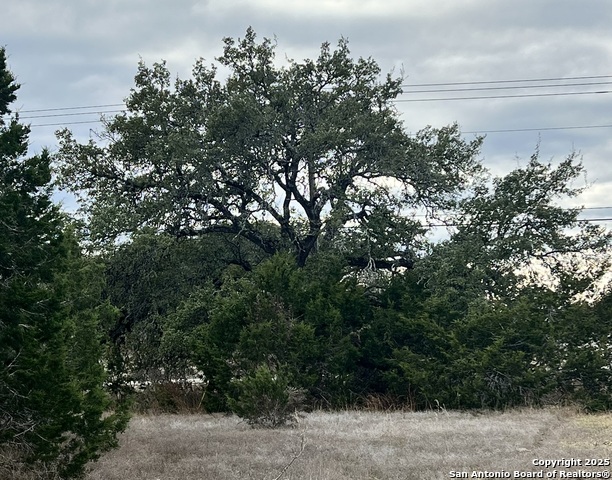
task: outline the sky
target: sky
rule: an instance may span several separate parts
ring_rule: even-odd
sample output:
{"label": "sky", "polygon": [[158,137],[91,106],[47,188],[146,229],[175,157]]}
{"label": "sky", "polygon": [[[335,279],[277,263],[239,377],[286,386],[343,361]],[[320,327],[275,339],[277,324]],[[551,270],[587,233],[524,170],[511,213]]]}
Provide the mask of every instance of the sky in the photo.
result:
{"label": "sky", "polygon": [[[589,187],[580,197],[564,204],[568,206],[584,206],[583,218],[612,218],[612,42],[612,2],[606,0],[128,0],[3,0],[0,10],[0,45],[6,47],[9,65],[21,86],[14,108],[24,122],[32,124],[31,151],[37,154],[42,148],[57,149],[54,131],[66,125],[80,141],[86,141],[101,128],[99,111],[111,116],[129,94],[140,59],[149,65],[164,59],[175,76],[187,78],[196,59],[202,57],[210,64],[222,52],[222,37],[242,37],[251,25],[259,37],[276,38],[278,60],[316,57],[323,42],[336,43],[342,37],[347,38],[354,57],[373,57],[385,72],[404,73],[406,86],[397,103],[406,130],[413,133],[429,125],[439,127],[457,122],[468,140],[478,132],[487,135],[481,154],[483,164],[498,176],[526,163],[538,146],[541,160],[558,163],[574,150],[580,153],[588,174],[575,184]],[[612,228],[612,220],[601,224]]]}

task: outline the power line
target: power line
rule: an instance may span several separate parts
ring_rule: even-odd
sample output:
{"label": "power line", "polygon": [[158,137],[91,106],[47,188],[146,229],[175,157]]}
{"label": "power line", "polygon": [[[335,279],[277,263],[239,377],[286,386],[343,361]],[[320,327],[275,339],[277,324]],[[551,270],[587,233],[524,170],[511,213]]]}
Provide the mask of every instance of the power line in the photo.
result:
{"label": "power line", "polygon": [[[533,94],[486,95],[474,96],[466,96],[431,98],[396,99],[392,102],[402,103],[442,101],[479,100],[488,99],[530,98],[560,96],[588,95],[612,93],[609,89],[602,91],[541,93]],[[490,87],[459,89],[424,90],[408,92],[404,94],[421,93],[438,93],[468,91],[475,91],[524,88],[539,88],[555,86],[574,86],[605,85],[612,84],[612,82],[598,82],[592,83],[557,85],[541,85],[506,87]],[[541,81],[562,80],[559,78],[549,78],[545,79],[517,80],[507,80],[472,82],[456,82],[421,84],[415,84],[412,86],[439,86],[511,83],[529,81]],[[71,107],[60,107],[45,109],[37,109],[23,110],[18,113],[32,113],[53,112],[125,106],[122,102],[121,104],[106,104]],[[482,131],[480,133],[494,133],[526,131],[601,128],[609,128],[609,125],[590,125],[588,126],[552,127],[536,128],[506,129]],[[67,113],[63,114],[35,115],[20,117],[24,119],[45,118],[68,116],[75,116],[125,112],[126,108],[120,110]],[[99,120],[89,122],[72,122],[59,124],[55,123],[32,125],[32,127],[38,127],[68,125],[87,123],[99,123]],[[583,77],[569,77],[566,79],[581,79],[612,78],[612,76],[587,76]],[[464,132],[468,133],[479,133],[475,132]]]}
{"label": "power line", "polygon": [[60,127],[69,125],[90,124],[96,124],[101,123],[101,120],[92,120],[88,121],[79,121],[75,122],[57,123],[38,124],[34,125],[30,125],[30,127],[34,128],[35,127]]}
{"label": "power line", "polygon": [[[524,98],[582,95],[590,95],[612,93],[609,89],[604,91],[583,91],[527,94],[490,95],[431,98],[396,99],[394,102],[408,103],[413,102],[448,101],[499,99]],[[518,79],[460,82],[420,83],[402,85],[406,87],[427,87],[473,85],[489,85],[510,84],[530,82],[534,83],[543,82],[580,80],[611,79],[612,75],[598,75],[596,76],[555,77],[530,79]],[[538,85],[526,85],[449,89],[425,90],[404,92],[408,94],[417,93],[437,93],[469,91],[479,91],[509,89],[542,88],[547,87],[605,85],[612,84],[612,82],[592,82],[588,83],[574,83]],[[552,127],[476,130],[463,133],[503,133],[582,129],[611,128],[612,124],[598,125],[556,126]],[[125,106],[122,102],[115,104],[102,104],[96,105],[23,110],[18,113],[32,113],[57,112],[98,108],[105,108]],[[48,118],[67,116],[78,116],[96,114],[106,114],[117,113],[127,111],[123,110],[84,112],[57,114],[24,116],[23,119]],[[98,124],[100,120],[72,122],[35,124],[30,127],[52,127],[83,124]]]}
{"label": "power line", "polygon": [[508,86],[486,87],[455,88],[447,89],[431,89],[411,90],[402,92],[402,94],[427,93],[463,92],[478,91],[505,90],[525,89],[544,88],[550,88],[576,86],[587,86],[608,85],[612,84],[609,80],[608,82],[577,83],[557,84],[533,85]]}
{"label": "power line", "polygon": [[574,126],[545,127],[537,128],[524,128],[504,129],[488,130],[484,130],[462,131],[463,134],[475,134],[498,133],[528,132],[539,131],[550,131],[561,130],[584,129],[612,128],[612,124],[605,124],[603,125],[596,125]]}
{"label": "power line", "polygon": [[124,102],[117,104],[111,104],[93,105],[85,106],[65,107],[61,107],[45,109],[22,110],[17,113],[31,113],[46,112],[68,110],[86,109],[97,108],[105,108],[125,106]]}
{"label": "power line", "polygon": [[[397,99],[391,101],[404,103],[409,102],[444,101],[469,100],[492,99],[521,98],[580,95],[603,94],[612,93],[609,89],[601,91],[573,92],[540,93],[534,94],[489,95],[462,97],[421,98],[413,99]],[[18,113],[56,112],[61,111],[95,108],[108,108],[118,106],[125,106],[125,104],[109,104],[105,105],[98,105],[75,107],[62,107],[46,109],[24,110]],[[497,89],[518,88],[533,88],[533,85],[528,87],[504,87],[461,89],[437,90],[426,90],[404,93],[438,93],[460,91],[476,91]],[[68,116],[83,115],[99,113],[115,113],[127,111],[125,108],[120,110],[99,112],[81,112],[66,114],[60,114],[29,116],[20,117],[20,119],[43,118],[63,116]],[[595,85],[612,84],[612,82],[598,82],[600,83],[584,84],[585,85]]]}
{"label": "power line", "polygon": [[39,115],[28,116],[20,117],[20,120],[25,120],[41,118],[63,117],[70,116],[90,115],[97,114],[99,115],[111,113],[119,113],[127,111],[125,108],[121,110],[97,111],[88,112],[70,113],[59,114]]}
{"label": "power line", "polygon": [[532,79],[510,79],[502,80],[480,81],[449,82],[439,83],[419,83],[402,85],[402,87],[409,87],[413,86],[417,87],[440,86],[475,85],[494,84],[519,83],[536,82],[561,81],[570,80],[586,80],[597,79],[612,78],[612,75],[599,75],[597,76],[585,76],[563,77],[540,78]]}
{"label": "power line", "polygon": [[[571,210],[575,209],[584,210],[599,210],[612,209],[612,206],[595,206],[593,207],[569,207],[566,209]],[[427,215],[423,214],[415,215],[415,216],[420,217],[424,217]],[[441,210],[444,211],[450,211],[448,210]]]}
{"label": "power line", "polygon": [[507,95],[476,96],[464,97],[454,97],[432,98],[410,99],[398,99],[392,101],[395,103],[421,102],[440,101],[474,100],[491,99],[523,98],[538,97],[567,96],[578,95],[584,95],[603,94],[612,93],[609,89],[602,91],[578,92],[540,93],[542,94],[529,94]]}
{"label": "power line", "polygon": [[[612,75],[599,75],[597,76],[552,77],[546,78],[498,80],[454,82],[426,83],[405,84],[401,86],[407,88],[414,87],[434,87],[457,86],[503,84],[534,82],[546,82],[557,81],[580,80],[611,79]],[[449,91],[457,91],[509,89],[540,88],[566,86],[583,86],[612,84],[612,82],[595,82],[591,83],[577,83],[545,85],[529,85],[502,87],[477,87],[466,89],[455,89],[433,90],[413,91],[405,93],[435,93]],[[41,109],[20,110],[18,113],[35,113],[85,109],[118,107],[125,106],[123,102],[113,104],[105,104]],[[584,93],[591,93],[589,92],[577,92],[577,94]],[[570,92],[569,94],[575,94]]]}

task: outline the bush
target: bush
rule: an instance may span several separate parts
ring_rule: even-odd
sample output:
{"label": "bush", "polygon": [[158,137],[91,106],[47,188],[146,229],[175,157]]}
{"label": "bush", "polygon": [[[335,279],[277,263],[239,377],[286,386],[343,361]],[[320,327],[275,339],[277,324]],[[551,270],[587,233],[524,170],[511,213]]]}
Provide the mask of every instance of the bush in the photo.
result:
{"label": "bush", "polygon": [[236,397],[228,397],[228,404],[232,412],[246,420],[248,424],[254,427],[274,428],[294,423],[295,412],[303,407],[304,394],[302,390],[290,386],[288,376],[282,369],[272,368],[264,364],[242,378],[233,381],[236,391]]}

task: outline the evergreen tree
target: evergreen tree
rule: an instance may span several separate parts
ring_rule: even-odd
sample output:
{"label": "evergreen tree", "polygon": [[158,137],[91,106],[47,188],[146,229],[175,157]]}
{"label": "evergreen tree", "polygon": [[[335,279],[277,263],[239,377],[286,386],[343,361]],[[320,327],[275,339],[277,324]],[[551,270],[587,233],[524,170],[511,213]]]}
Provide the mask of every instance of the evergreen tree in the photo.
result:
{"label": "evergreen tree", "polygon": [[[67,235],[65,218],[51,199],[51,180],[50,157],[47,152],[26,159],[29,128],[19,123],[18,115],[7,120],[0,117],[0,454],[0,477],[24,478],[27,470],[44,470],[49,478],[71,478],[80,476],[86,463],[114,444],[116,432],[125,426],[125,417],[120,413],[104,415],[111,402],[103,390],[104,372],[100,362],[100,343],[96,341],[96,326],[104,308],[92,296],[85,306],[74,301],[81,296],[83,286],[69,280],[79,274],[85,264],[73,236]],[[10,115],[10,105],[15,99],[19,86],[7,68],[5,51],[0,48],[0,115]]]}

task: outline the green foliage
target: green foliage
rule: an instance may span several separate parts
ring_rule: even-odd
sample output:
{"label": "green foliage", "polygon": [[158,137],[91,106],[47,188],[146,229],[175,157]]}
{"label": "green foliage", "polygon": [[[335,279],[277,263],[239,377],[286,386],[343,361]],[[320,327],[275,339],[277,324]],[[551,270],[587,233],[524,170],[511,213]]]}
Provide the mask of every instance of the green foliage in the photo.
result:
{"label": "green foliage", "polygon": [[[540,163],[537,150],[527,164],[503,177],[493,178],[489,185],[483,184],[477,187],[474,193],[463,200],[454,220],[456,227],[450,239],[434,247],[431,255],[418,267],[427,275],[429,285],[442,291],[454,290],[467,301],[487,295],[499,298],[512,298],[527,284],[546,282],[563,284],[563,279],[575,284],[575,293],[588,291],[605,273],[609,264],[603,255],[610,244],[612,235],[601,227],[578,219],[580,208],[568,209],[555,204],[558,199],[575,197],[585,189],[571,186],[584,171],[575,154],[571,154],[556,166]],[[579,284],[579,268],[587,269]]]}
{"label": "green foliage", "polygon": [[404,131],[393,102],[400,93],[403,78],[381,77],[380,67],[373,59],[352,59],[346,39],[340,40],[334,50],[325,42],[317,59],[288,60],[286,66],[278,67],[274,61],[275,47],[268,38],[259,42],[250,28],[243,39],[225,39],[223,54],[216,61],[229,75],[225,81],[217,80],[217,68],[197,61],[191,79],[173,82],[165,64],[139,65],[135,87],[127,101],[128,112],[112,119],[101,136],[103,145],[78,143],[67,129],[60,133],[58,160],[63,186],[81,195],[94,239],[103,242],[149,227],[181,236],[200,236],[214,231],[241,237],[268,254],[291,250],[300,266],[320,248],[341,250],[358,265],[371,261],[388,262],[388,256],[407,265],[423,239],[423,227],[403,214],[408,209],[424,207],[432,210],[451,207],[482,169],[476,157],[482,140],[463,141],[456,126],[439,129],[426,128],[413,139]]}
{"label": "green foliage", "polygon": [[458,406],[500,408],[516,405],[538,403],[538,399],[546,392],[549,363],[554,346],[551,325],[547,322],[545,306],[537,303],[525,295],[509,306],[497,302],[480,302],[473,305],[466,316],[455,325],[454,334],[457,350],[452,374],[462,382],[457,387]]}
{"label": "green foliage", "polygon": [[557,373],[556,384],[561,393],[592,411],[612,409],[612,392],[610,388],[612,380],[612,350],[610,344],[610,333],[612,329],[612,318],[609,305],[609,293],[602,296],[593,306],[582,302],[574,302],[562,308],[551,309],[550,316],[555,325],[557,339],[556,362],[562,366]]}
{"label": "green foliage", "polygon": [[235,279],[226,278],[220,290],[203,289],[192,296],[177,312],[175,320],[176,329],[192,331],[193,360],[208,381],[207,404],[209,408],[223,408],[227,391],[233,378],[240,376],[272,358],[277,362],[286,366],[300,386],[309,387],[316,381],[315,368],[318,350],[313,327],[298,319],[288,303],[284,303],[289,285],[293,283],[297,268],[292,258],[280,256],[258,266],[252,274]]}
{"label": "green foliage", "polygon": [[105,286],[104,293],[110,302],[120,310],[120,315],[105,325],[108,335],[109,359],[109,369],[115,388],[121,390],[126,381],[158,381],[184,380],[194,373],[186,361],[189,346],[181,332],[182,328],[193,328],[189,325],[176,326],[175,311],[185,298],[192,294],[195,286],[219,283],[226,267],[231,263],[239,263],[244,269],[262,260],[259,255],[242,242],[221,234],[209,235],[194,239],[179,239],[145,230],[134,236],[128,241],[105,254]]}
{"label": "green foliage", "polygon": [[301,391],[290,386],[288,374],[281,368],[272,368],[264,363],[243,377],[235,379],[233,383],[235,394],[227,399],[230,410],[247,421],[250,425],[259,427],[272,428],[280,427],[292,422],[297,411],[303,408],[303,395]]}
{"label": "green foliage", "polygon": [[263,364],[283,365],[284,371],[291,377],[293,386],[304,389],[310,401],[320,401],[346,404],[363,386],[358,372],[360,367],[359,329],[366,323],[369,310],[363,289],[349,279],[343,279],[337,264],[324,257],[315,257],[305,268],[299,269],[291,255],[278,255],[262,263],[252,272],[235,277],[227,275],[219,289],[211,286],[197,290],[173,314],[164,333],[162,344],[174,345],[188,354],[189,361],[201,372],[207,383],[205,406],[209,410],[225,409],[227,396],[231,394],[233,381],[250,373]]}
{"label": "green foliage", "polygon": [[[66,221],[51,200],[51,175],[49,155],[45,152],[37,156],[25,158],[29,130],[13,118],[8,125],[0,117],[0,366],[0,450],[12,452],[11,459],[35,470],[40,467],[65,479],[82,475],[85,464],[116,444],[116,433],[126,426],[126,417],[122,411],[107,412],[112,403],[102,388],[105,376],[100,361],[101,355],[98,326],[102,317],[113,314],[113,309],[101,303],[97,284],[90,269],[93,265],[82,257]],[[0,111],[9,113],[8,104],[14,100],[17,87],[6,67],[4,50],[0,49]],[[0,460],[0,474],[13,468]]]}
{"label": "green foliage", "polygon": [[577,402],[592,409],[608,408],[610,397],[608,390],[610,357],[607,342],[609,328],[607,310],[575,301],[565,288],[525,287],[507,300],[483,297],[461,300],[454,289],[431,288],[412,270],[397,276],[371,292],[331,256],[313,256],[304,268],[298,268],[291,256],[281,255],[262,263],[253,272],[227,276],[219,289],[212,286],[197,291],[176,311],[171,328],[164,336],[200,370],[208,383],[204,404],[210,410],[236,408],[238,379],[252,378],[261,366],[281,366],[291,385],[305,392],[305,405],[321,405],[333,408],[366,404],[369,398],[393,398],[413,408],[432,408],[440,404],[448,408],[498,408],[542,404],[554,398]]}
{"label": "green foliage", "polygon": [[[611,356],[609,352],[609,316],[605,319],[597,316],[598,307],[578,302],[566,302],[563,294],[546,288],[532,289],[525,288],[512,302],[482,299],[471,303],[463,315],[446,318],[440,315],[440,297],[431,297],[437,308],[427,314],[408,317],[401,314],[387,315],[386,334],[390,342],[376,340],[376,345],[394,345],[385,347],[386,355],[391,350],[391,361],[382,363],[390,392],[405,397],[415,408],[430,408],[439,404],[449,408],[504,408],[520,405],[538,405],[554,399],[565,402],[576,402],[592,410],[609,409],[611,397],[609,390]],[[429,298],[423,305],[423,310],[428,311]],[[402,311],[401,304],[393,309]]]}
{"label": "green foliage", "polygon": [[[103,315],[114,346],[107,358],[114,382],[130,377],[166,381],[200,375],[205,383],[204,408],[223,411],[247,394],[254,405],[258,396],[239,389],[261,388],[275,373],[306,393],[306,403],[333,407],[356,405],[368,398],[397,398],[414,407],[498,408],[542,402],[557,395],[597,409],[610,406],[609,293],[596,304],[586,304],[609,269],[608,250],[612,234],[578,218],[580,210],[559,207],[559,200],[575,197],[584,190],[573,185],[584,172],[576,153],[553,165],[540,162],[538,150],[523,166],[502,177],[488,177],[477,158],[482,139],[464,141],[457,124],[438,129],[426,128],[411,137],[404,131],[393,102],[401,91],[402,78],[383,77],[374,59],[353,59],[344,39],[334,48],[324,43],[317,58],[275,64],[275,45],[248,29],[243,39],[225,39],[223,53],[216,61],[229,76],[219,81],[216,68],[197,61],[191,79],[172,81],[165,64],[139,65],[127,112],[108,121],[99,143],[79,144],[68,130],[61,132],[57,160],[62,185],[81,195],[93,244],[106,246],[106,295],[121,315]],[[427,240],[428,226],[416,218],[419,214],[448,224],[448,239],[432,244]],[[130,240],[120,247],[110,247],[121,235]]]}

